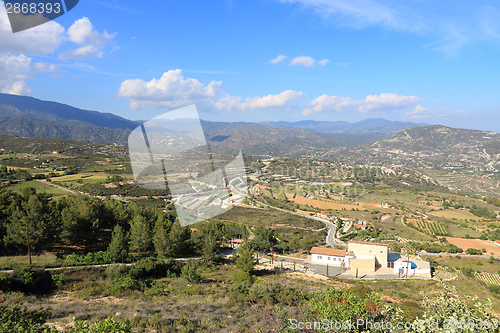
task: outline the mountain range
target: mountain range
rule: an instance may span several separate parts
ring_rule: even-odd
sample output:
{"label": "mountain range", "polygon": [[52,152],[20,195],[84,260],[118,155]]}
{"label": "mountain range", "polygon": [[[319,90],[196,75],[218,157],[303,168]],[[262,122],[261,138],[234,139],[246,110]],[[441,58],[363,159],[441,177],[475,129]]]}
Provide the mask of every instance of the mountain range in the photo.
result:
{"label": "mountain range", "polygon": [[[350,163],[391,164],[403,164],[407,166],[447,170],[470,169],[497,172],[500,168],[500,134],[486,131],[459,129],[436,125],[419,124],[406,122],[394,122],[382,119],[367,119],[356,123],[320,121],[241,123],[232,123],[201,121],[208,142],[213,152],[233,153],[241,149],[245,154],[257,156],[281,156],[326,158]],[[41,137],[66,139],[102,143],[126,144],[129,133],[142,122],[133,121],[108,113],[83,110],[64,104],[36,99],[31,97],[0,94],[0,134],[28,138]]]}

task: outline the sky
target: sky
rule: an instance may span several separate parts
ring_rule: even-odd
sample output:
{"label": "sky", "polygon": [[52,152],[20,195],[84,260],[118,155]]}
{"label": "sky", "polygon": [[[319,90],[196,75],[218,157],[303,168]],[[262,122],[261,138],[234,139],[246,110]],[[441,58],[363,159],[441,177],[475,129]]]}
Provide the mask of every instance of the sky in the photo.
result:
{"label": "sky", "polygon": [[497,1],[439,0],[395,1],[353,0],[82,0],[73,10],[55,20],[22,32],[12,33],[3,2],[0,7],[0,92],[22,95],[64,103],[84,109],[113,113],[129,119],[146,120],[179,107],[195,104],[202,119],[218,121],[287,121],[316,120],[353,122],[373,118],[443,125],[500,132],[500,92],[500,5]]}

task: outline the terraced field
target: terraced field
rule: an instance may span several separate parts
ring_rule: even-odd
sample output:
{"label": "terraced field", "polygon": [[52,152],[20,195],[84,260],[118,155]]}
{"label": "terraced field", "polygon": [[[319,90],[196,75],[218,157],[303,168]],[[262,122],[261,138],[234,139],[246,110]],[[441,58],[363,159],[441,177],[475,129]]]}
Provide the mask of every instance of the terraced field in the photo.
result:
{"label": "terraced field", "polygon": [[432,221],[428,221],[415,219],[408,219],[407,224],[407,225],[416,229],[424,233],[441,236],[445,236],[449,235],[449,233],[448,228],[444,225],[440,223]]}
{"label": "terraced field", "polygon": [[487,272],[482,272],[480,273],[475,273],[475,278],[479,280],[484,282],[489,285],[500,285],[500,275],[496,274],[486,273]]}

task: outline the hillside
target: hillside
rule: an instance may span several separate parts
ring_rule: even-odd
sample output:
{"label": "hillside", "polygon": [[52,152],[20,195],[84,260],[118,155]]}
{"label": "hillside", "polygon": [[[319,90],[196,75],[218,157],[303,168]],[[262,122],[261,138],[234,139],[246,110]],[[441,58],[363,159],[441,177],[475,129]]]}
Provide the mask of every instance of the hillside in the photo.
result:
{"label": "hillside", "polygon": [[367,134],[342,134],[320,133],[315,131],[298,128],[271,127],[258,124],[240,123],[220,123],[203,121],[202,124],[208,142],[214,152],[234,152],[241,149],[245,154],[260,156],[288,156],[292,157],[305,156],[315,156],[326,152],[332,147],[340,147],[353,146],[370,142],[385,136],[384,135],[375,133]]}
{"label": "hillside", "polygon": [[424,127],[416,127],[404,130],[388,138],[381,139],[369,144],[347,149],[333,149],[324,156],[332,159],[360,163],[387,164],[403,164],[410,167],[418,167],[431,168],[439,170],[472,170],[496,172],[500,170],[500,134],[492,132],[452,128],[439,125]]}
{"label": "hillside", "polygon": [[343,121],[317,121],[309,120],[294,122],[287,122],[283,121],[275,122],[263,122],[262,124],[267,126],[293,128],[301,128],[315,131],[325,133],[362,134],[366,134],[377,133],[389,136],[396,133],[401,130],[418,126],[427,126],[427,124],[420,124],[409,122],[392,121],[376,118],[370,118],[355,123],[351,123]]}
{"label": "hillside", "polygon": [[130,130],[136,127],[137,123],[109,113],[102,113],[95,111],[82,110],[71,106],[59,103],[39,100],[31,97],[0,94],[0,133],[7,135],[31,138],[38,137],[58,138],[87,141],[101,143],[125,143]]}

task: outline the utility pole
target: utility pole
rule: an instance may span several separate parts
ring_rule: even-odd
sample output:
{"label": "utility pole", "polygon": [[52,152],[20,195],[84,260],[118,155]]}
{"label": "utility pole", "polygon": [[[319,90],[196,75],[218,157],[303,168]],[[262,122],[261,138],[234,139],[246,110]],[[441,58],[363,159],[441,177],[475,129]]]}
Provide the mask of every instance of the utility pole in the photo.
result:
{"label": "utility pole", "polygon": [[31,252],[30,246],[29,233],[28,225],[26,222],[25,226],[26,224],[26,233],[27,237],[28,253],[30,267],[32,265]]}

